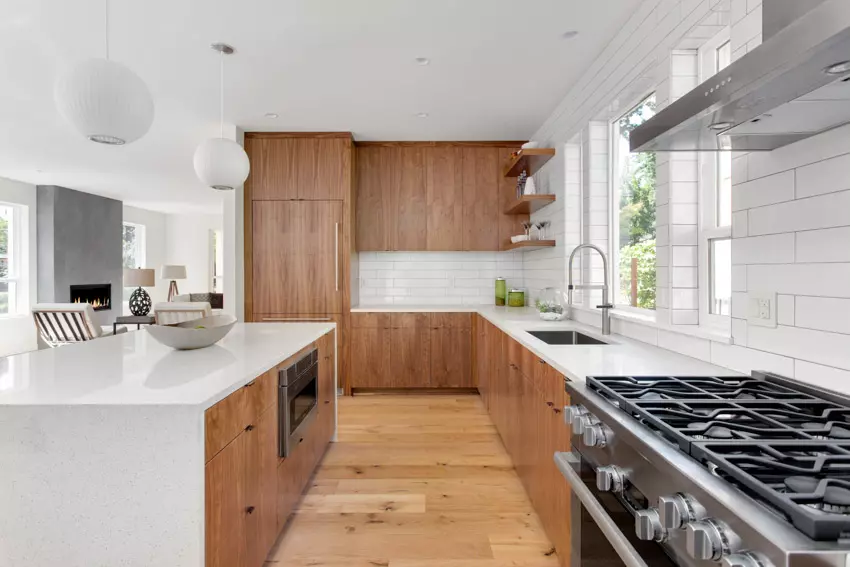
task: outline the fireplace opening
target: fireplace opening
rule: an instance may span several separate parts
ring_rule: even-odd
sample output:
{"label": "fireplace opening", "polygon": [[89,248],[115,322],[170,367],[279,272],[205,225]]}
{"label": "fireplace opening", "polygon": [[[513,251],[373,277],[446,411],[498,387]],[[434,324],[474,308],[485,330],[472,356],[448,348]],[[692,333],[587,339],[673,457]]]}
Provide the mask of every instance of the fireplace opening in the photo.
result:
{"label": "fireplace opening", "polygon": [[111,284],[92,284],[88,285],[70,285],[70,298],[72,303],[89,303],[95,311],[107,310],[111,309]]}

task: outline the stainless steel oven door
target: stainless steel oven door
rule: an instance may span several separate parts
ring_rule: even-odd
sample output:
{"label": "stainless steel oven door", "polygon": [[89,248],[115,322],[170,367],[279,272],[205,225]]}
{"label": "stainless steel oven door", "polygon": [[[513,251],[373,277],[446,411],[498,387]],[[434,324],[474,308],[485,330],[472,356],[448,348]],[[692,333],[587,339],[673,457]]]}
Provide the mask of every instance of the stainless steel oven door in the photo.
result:
{"label": "stainless steel oven door", "polygon": [[598,565],[608,567],[620,566],[631,567],[678,567],[677,563],[667,555],[661,545],[639,540],[635,534],[635,524],[634,513],[613,494],[599,491],[596,487],[596,474],[592,466],[581,458],[579,452],[555,453],[555,464],[571,486],[571,565]]}
{"label": "stainless steel oven door", "polygon": [[315,418],[318,408],[318,364],[314,364],[311,368],[292,383],[279,388],[279,417],[280,457],[287,457],[304,438],[307,429]]}

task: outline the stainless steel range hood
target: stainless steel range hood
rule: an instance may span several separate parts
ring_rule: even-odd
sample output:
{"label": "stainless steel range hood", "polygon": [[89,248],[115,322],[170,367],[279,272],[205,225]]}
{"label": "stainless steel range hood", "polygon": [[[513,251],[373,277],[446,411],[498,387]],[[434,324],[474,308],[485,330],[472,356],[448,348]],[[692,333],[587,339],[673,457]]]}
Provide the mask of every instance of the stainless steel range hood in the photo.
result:
{"label": "stainless steel range hood", "polygon": [[850,0],[763,0],[765,42],[715,76],[667,107],[630,134],[631,151],[767,151],[789,144],[850,122]]}

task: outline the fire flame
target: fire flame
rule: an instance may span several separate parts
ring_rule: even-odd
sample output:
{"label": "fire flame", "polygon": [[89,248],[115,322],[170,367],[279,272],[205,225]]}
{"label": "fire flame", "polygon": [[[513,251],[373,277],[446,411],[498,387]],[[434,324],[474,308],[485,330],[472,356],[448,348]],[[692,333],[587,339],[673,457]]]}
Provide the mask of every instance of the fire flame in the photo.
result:
{"label": "fire flame", "polygon": [[96,299],[92,301],[87,301],[83,302],[80,298],[76,298],[78,299],[73,300],[73,303],[78,304],[83,303],[87,303],[91,304],[94,309],[105,308],[109,308],[110,299],[103,300],[99,299]]}

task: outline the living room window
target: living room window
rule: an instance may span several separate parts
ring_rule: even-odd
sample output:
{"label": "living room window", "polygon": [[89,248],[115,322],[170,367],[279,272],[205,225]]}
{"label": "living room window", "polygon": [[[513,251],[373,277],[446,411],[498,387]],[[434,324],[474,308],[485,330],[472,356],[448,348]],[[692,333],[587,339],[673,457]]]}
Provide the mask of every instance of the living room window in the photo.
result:
{"label": "living room window", "polygon": [[655,193],[656,173],[656,155],[652,153],[630,153],[629,136],[633,130],[654,116],[656,109],[656,98],[654,92],[612,123],[612,182],[611,263],[614,274],[614,301],[618,308],[627,307],[654,310],[656,305],[656,207]]}
{"label": "living room window", "polygon": [[23,235],[21,217],[22,213],[20,206],[0,202],[0,317],[18,314],[21,310],[19,295],[23,287],[21,268],[22,258],[22,241]]}
{"label": "living room window", "polygon": [[123,268],[139,268],[145,266],[145,225],[127,222],[123,222]]}
{"label": "living room window", "polygon": [[[731,222],[732,152],[700,153],[700,263],[700,324],[715,327],[728,327],[731,314]],[[731,64],[730,30],[728,26],[706,42],[699,50],[699,81],[705,81]]]}
{"label": "living room window", "polygon": [[223,257],[224,253],[223,246],[223,230],[210,230],[210,272],[211,276],[210,289],[210,293],[222,293],[223,287]]}

